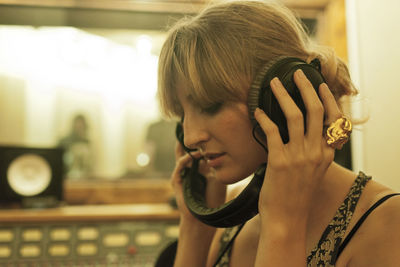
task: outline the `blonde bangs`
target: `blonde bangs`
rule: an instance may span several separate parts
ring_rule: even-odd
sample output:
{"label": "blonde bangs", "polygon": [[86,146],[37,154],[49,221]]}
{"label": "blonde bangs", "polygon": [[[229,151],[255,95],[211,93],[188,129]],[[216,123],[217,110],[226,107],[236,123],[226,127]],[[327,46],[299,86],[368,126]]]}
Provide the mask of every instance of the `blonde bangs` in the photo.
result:
{"label": "blonde bangs", "polygon": [[[237,62],[232,62],[232,58],[236,58],[238,62],[244,62],[239,53],[235,56],[226,54],[230,51],[235,54],[230,46],[229,48],[227,42],[223,41],[218,38],[218,34],[213,36],[214,32],[210,32],[197,36],[191,48],[191,53],[186,60],[187,72],[185,73],[191,82],[190,87],[193,98],[198,105],[203,108],[208,107],[214,104],[229,101],[237,101],[244,100],[245,96],[243,88],[248,84],[250,79],[245,68],[238,68]],[[244,63],[239,65],[244,67]]]}
{"label": "blonde bangs", "polygon": [[222,103],[228,101],[238,101],[245,100],[246,96],[246,90],[243,90],[244,86],[249,86],[251,79],[248,65],[245,60],[246,56],[240,51],[229,44],[236,43],[237,45],[238,40],[227,42],[221,39],[222,32],[215,31],[208,29],[201,29],[201,26],[195,24],[193,29],[184,26],[185,20],[171,30],[168,40],[165,42],[160,55],[159,66],[159,99],[162,112],[169,117],[181,117],[183,112],[177,97],[177,86],[182,86],[185,91],[200,108],[206,108],[218,103]]}
{"label": "blonde bangs", "polygon": [[182,70],[179,65],[175,55],[173,51],[174,41],[174,36],[172,33],[169,38],[165,42],[163,46],[159,57],[158,70],[158,88],[157,95],[161,111],[165,116],[170,117],[180,117],[182,114],[182,108],[181,108],[177,97],[176,88],[176,77],[181,76]]}

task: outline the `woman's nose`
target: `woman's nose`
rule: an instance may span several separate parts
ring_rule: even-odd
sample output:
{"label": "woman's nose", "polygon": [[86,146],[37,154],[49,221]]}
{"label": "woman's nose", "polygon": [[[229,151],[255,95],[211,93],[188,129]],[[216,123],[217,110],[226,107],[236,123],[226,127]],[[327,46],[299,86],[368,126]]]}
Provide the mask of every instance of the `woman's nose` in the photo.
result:
{"label": "woman's nose", "polygon": [[189,121],[185,119],[183,123],[184,138],[184,142],[185,146],[191,149],[196,149],[200,148],[201,144],[205,142],[209,139],[209,135],[207,130],[206,129],[201,123],[192,121],[192,122]]}

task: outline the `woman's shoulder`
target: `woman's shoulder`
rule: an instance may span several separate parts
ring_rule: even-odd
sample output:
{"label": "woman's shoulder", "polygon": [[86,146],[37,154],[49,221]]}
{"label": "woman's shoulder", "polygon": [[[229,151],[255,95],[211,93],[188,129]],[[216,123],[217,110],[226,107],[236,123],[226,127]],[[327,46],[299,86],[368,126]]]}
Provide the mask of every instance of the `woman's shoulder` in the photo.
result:
{"label": "woman's shoulder", "polygon": [[[395,195],[397,192],[371,179],[367,184],[360,200],[360,206],[356,212],[354,220],[349,226],[348,232],[355,227],[357,223],[363,221],[343,252],[343,258],[346,258],[347,266],[397,266],[400,261],[400,255],[396,252],[400,251],[400,195]],[[361,219],[365,216],[365,220]],[[342,266],[340,263],[338,266]],[[394,195],[391,197],[387,196]]]}
{"label": "woman's shoulder", "polygon": [[[364,210],[365,210],[364,214],[370,212],[368,216],[370,218],[366,223],[370,220],[370,226],[388,226],[393,224],[398,228],[400,233],[400,227],[398,227],[400,222],[400,191],[396,191],[374,180],[371,180],[366,188],[365,187],[366,198],[364,202]],[[378,231],[383,231],[387,232],[387,228],[385,227],[375,229]],[[395,222],[398,224],[396,226]],[[369,224],[365,224],[368,226]]]}
{"label": "woman's shoulder", "polygon": [[[400,191],[397,191],[379,182],[375,179],[371,179],[367,184],[361,197],[362,202],[364,202],[364,209],[368,209],[377,204],[378,203],[382,203],[378,205],[383,207],[379,209],[385,211],[393,205],[400,205],[400,196],[395,194],[400,194]],[[366,176],[364,173],[360,172],[360,175]],[[393,197],[386,198],[390,195],[393,195]],[[382,199],[385,198],[385,200]]]}
{"label": "woman's shoulder", "polygon": [[[373,227],[377,232],[381,231],[386,233],[388,229],[389,224],[397,227],[400,233],[400,227],[398,227],[400,224],[400,192],[392,189],[372,179],[367,185],[360,200],[362,203],[360,210],[360,215],[362,216],[368,214],[368,216],[365,220],[365,227]],[[381,228],[377,226],[384,226]]]}

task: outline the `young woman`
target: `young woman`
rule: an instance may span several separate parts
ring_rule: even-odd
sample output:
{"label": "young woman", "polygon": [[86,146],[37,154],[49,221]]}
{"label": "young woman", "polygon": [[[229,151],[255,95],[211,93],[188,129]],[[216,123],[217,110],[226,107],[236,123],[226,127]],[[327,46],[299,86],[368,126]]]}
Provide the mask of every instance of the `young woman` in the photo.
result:
{"label": "young woman", "polygon": [[[335,149],[340,149],[350,134],[341,122],[350,124],[349,119],[344,119],[340,102],[343,95],[353,95],[357,93],[351,82],[346,65],[329,49],[312,44],[296,17],[286,7],[270,2],[246,1],[234,1],[212,5],[193,18],[186,18],[179,22],[171,29],[161,52],[159,64],[159,96],[162,109],[168,115],[182,119],[185,146],[198,150],[189,156],[178,143],[176,150],[177,163],[171,178],[181,215],[179,238],[175,266],[311,266],[399,266],[400,259],[400,198],[390,189],[374,181],[363,172],[355,173],[333,162]],[[197,220],[188,210],[183,200],[180,174],[183,168],[191,165],[192,157],[204,159],[202,169],[208,180],[207,189],[207,202],[210,207],[218,206],[237,195],[241,190],[230,191],[225,197],[226,184],[233,184],[251,175],[262,163],[268,162],[258,204],[259,214],[245,223],[243,227],[223,228],[216,229]],[[276,124],[260,109],[255,109],[254,116],[264,134],[258,137],[268,149],[263,148],[253,136],[247,101],[250,86],[258,71],[264,66],[282,56],[299,58],[307,62],[318,59],[326,82],[315,89],[301,70],[294,73],[293,78],[299,90],[307,111],[305,118],[278,78],[271,79],[270,87],[286,118],[290,142],[283,142]],[[335,138],[328,142],[327,126],[332,126],[334,130],[344,131],[342,140]],[[351,234],[351,229],[358,230]]]}

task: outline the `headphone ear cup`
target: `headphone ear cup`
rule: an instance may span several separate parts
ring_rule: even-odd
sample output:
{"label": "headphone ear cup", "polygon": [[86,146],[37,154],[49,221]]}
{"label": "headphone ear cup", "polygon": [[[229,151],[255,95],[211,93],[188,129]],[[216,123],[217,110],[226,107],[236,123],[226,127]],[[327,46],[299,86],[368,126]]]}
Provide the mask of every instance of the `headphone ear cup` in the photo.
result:
{"label": "headphone ear cup", "polygon": [[[260,103],[260,99],[261,95],[265,94],[265,85],[269,86],[269,83],[273,77],[271,78],[266,75],[273,74],[271,70],[274,65],[284,57],[279,58],[271,61],[267,63],[259,70],[252,83],[249,90],[247,102],[250,118],[254,126],[258,124],[254,116],[254,112],[257,107],[261,109]],[[264,103],[266,104],[262,106],[267,106],[268,103]]]}
{"label": "headphone ear cup", "polygon": [[264,136],[264,133],[263,133],[254,117],[254,112],[257,107],[263,110],[274,123],[278,126],[283,142],[287,143],[289,140],[286,118],[275,96],[274,96],[270,87],[270,82],[274,77],[278,77],[289,94],[302,112],[304,117],[304,124],[306,124],[306,109],[302,98],[300,92],[295,83],[293,77],[294,72],[298,69],[302,69],[302,70],[313,85],[318,95],[318,86],[325,81],[320,71],[313,65],[307,63],[299,58],[287,57],[280,57],[263,66],[254,79],[249,91],[248,102],[248,106],[250,118],[254,126],[259,128],[258,133]]}
{"label": "headphone ear cup", "polygon": [[265,103],[264,105],[260,105],[260,98],[265,98],[265,85],[269,86],[269,83],[273,77],[271,78],[266,75],[272,74],[270,70],[273,69],[274,65],[284,57],[279,57],[278,59],[272,60],[264,65],[258,72],[253,81],[251,85],[249,90],[247,102],[250,119],[252,123],[256,130],[256,133],[264,138],[265,138],[265,134],[256,120],[254,116],[254,112],[257,108],[261,108],[264,112],[268,112],[261,107],[267,106],[271,103]]}

